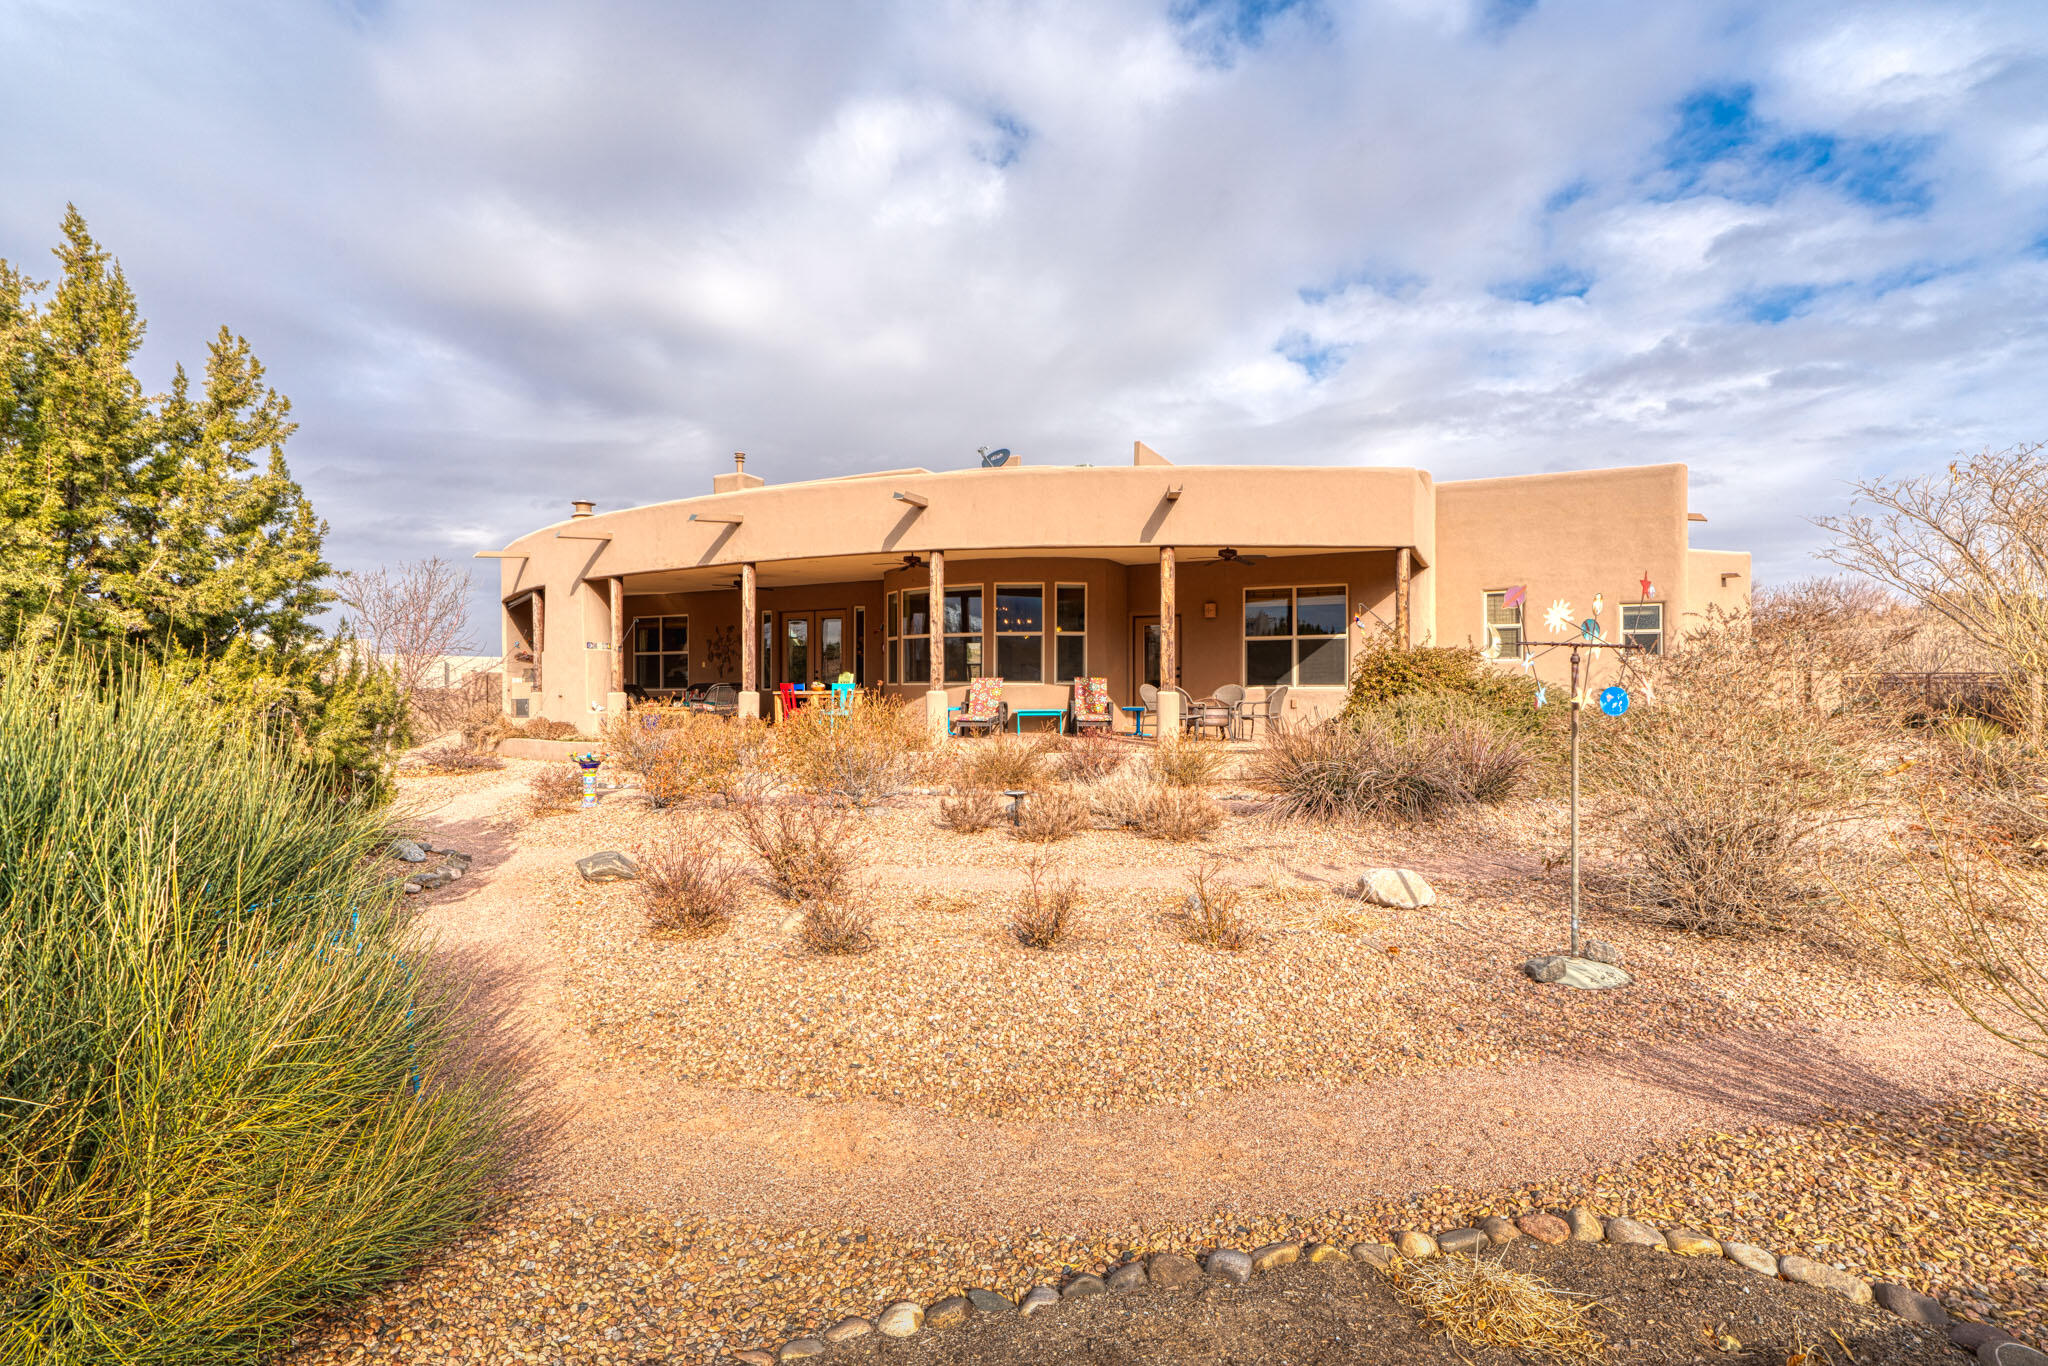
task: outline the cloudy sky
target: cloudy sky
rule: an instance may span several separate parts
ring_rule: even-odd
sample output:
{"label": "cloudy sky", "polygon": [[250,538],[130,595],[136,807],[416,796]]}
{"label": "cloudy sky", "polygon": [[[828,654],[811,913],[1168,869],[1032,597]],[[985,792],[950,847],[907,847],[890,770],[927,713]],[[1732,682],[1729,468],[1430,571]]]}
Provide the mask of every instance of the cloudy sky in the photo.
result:
{"label": "cloudy sky", "polygon": [[0,256],[42,269],[68,200],[124,262],[152,324],[144,378],[158,386],[224,322],[249,337],[303,424],[289,451],[346,567],[498,546],[587,496],[607,508],[700,492],[739,448],[771,482],[902,464],[960,468],[980,445],[1008,445],[1035,462],[1124,462],[1138,437],[1180,462],[1415,463],[1443,478],[1681,459],[1691,465],[1700,543],[1754,548],[1763,580],[1813,573],[1811,515],[1840,510],[1852,476],[1937,468],[1956,451],[2048,437],[2048,8],[2039,3],[1713,3],[1629,0],[1089,0],[1085,3],[627,3],[0,0]]}

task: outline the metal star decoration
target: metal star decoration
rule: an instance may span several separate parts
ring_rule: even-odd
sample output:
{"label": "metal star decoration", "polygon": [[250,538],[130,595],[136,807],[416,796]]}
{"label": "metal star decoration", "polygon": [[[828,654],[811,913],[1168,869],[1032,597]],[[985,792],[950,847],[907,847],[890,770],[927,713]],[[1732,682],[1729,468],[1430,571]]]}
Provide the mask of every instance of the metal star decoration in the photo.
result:
{"label": "metal star decoration", "polygon": [[1573,610],[1567,600],[1557,599],[1545,614],[1544,621],[1547,628],[1554,632],[1562,632],[1570,629],[1573,622]]}

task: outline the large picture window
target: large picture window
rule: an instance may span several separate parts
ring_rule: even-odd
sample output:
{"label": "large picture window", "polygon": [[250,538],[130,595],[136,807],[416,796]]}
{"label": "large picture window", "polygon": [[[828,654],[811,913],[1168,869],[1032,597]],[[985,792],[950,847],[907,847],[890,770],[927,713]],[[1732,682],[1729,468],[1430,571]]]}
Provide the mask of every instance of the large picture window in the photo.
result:
{"label": "large picture window", "polygon": [[983,589],[977,585],[972,587],[948,588],[945,593],[943,626],[945,639],[944,678],[947,684],[967,683],[983,673]]}
{"label": "large picture window", "polygon": [[1086,586],[1081,584],[1058,584],[1055,590],[1055,681],[1062,683],[1087,676],[1086,631],[1087,627]]}
{"label": "large picture window", "polygon": [[1245,649],[1244,674],[1246,686],[1342,686],[1346,681],[1348,662],[1347,591],[1341,586],[1247,588],[1244,616]]}
{"label": "large picture window", "polygon": [[1485,623],[1487,630],[1487,646],[1485,652],[1489,657],[1508,658],[1520,658],[1523,641],[1523,609],[1521,604],[1510,606],[1506,604],[1507,590],[1485,592],[1484,598]]}
{"label": "large picture window", "polygon": [[1044,585],[997,585],[995,623],[996,675],[1010,682],[1039,683],[1043,678],[1045,643]]}
{"label": "large picture window", "polygon": [[1663,635],[1663,604],[1659,603],[1622,604],[1620,608],[1623,641],[1628,644],[1638,646],[1651,654],[1661,654]]}
{"label": "large picture window", "polygon": [[650,690],[684,689],[689,682],[688,639],[688,618],[684,616],[636,617],[632,631],[633,665],[630,676],[639,687]]}
{"label": "large picture window", "polygon": [[928,590],[905,590],[902,595],[903,612],[902,629],[902,680],[909,685],[924,686],[930,678],[930,597]]}

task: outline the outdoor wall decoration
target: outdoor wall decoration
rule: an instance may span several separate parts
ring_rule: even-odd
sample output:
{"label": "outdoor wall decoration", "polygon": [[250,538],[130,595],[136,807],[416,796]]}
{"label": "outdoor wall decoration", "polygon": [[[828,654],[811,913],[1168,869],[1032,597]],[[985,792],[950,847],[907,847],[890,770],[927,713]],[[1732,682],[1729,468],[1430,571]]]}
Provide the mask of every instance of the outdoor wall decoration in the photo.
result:
{"label": "outdoor wall decoration", "polygon": [[732,625],[719,628],[710,635],[706,650],[706,659],[711,668],[720,675],[729,675],[737,665],[739,641],[738,629]]}

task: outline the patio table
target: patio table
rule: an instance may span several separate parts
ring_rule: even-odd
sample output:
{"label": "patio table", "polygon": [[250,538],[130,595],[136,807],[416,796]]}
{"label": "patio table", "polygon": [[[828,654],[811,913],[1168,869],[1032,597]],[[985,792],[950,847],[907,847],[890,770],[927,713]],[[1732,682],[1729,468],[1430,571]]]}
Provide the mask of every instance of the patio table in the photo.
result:
{"label": "patio table", "polygon": [[1011,711],[1016,723],[1015,732],[1021,736],[1022,728],[1022,721],[1027,717],[1054,719],[1058,726],[1059,733],[1064,734],[1067,712],[1065,708],[1047,708],[1039,709],[1022,708]]}
{"label": "patio table", "polygon": [[1135,734],[1139,737],[1144,737],[1143,720],[1146,708],[1141,705],[1127,705],[1121,707],[1121,710],[1131,715],[1135,725]]}

